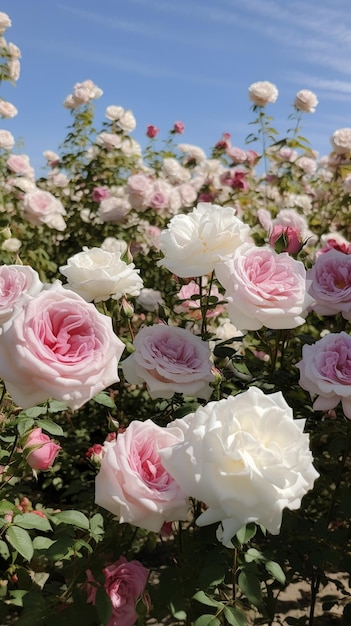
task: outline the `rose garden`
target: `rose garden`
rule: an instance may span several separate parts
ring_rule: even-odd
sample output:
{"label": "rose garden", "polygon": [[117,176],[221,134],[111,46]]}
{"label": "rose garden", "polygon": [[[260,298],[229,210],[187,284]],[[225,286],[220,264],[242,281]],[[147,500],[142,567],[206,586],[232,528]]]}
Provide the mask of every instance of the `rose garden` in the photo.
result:
{"label": "rose garden", "polygon": [[[279,94],[275,85],[266,81],[251,84],[248,94],[253,119],[244,148],[233,145],[229,133],[224,133],[208,155],[199,147],[180,142],[185,124],[176,120],[163,140],[156,125],[145,128],[148,141],[144,149],[131,137],[136,124],[132,111],[109,103],[102,123],[94,119],[94,101],[104,94],[91,80],[77,83],[65,100],[68,131],[57,151],[44,152],[47,173],[39,179],[9,130],[0,130],[0,375],[1,379],[0,446],[0,624],[13,626],[76,626],[141,626],[163,624],[205,626],[233,625],[310,626],[351,623],[349,576],[351,569],[350,493],[351,471],[351,237],[350,214],[351,176],[351,127],[334,130],[329,156],[319,157],[302,133],[304,117],[316,112],[317,96],[306,88],[293,95],[285,136],[278,135],[270,113]],[[11,18],[0,12],[1,80],[16,83],[20,73],[20,49],[6,40]],[[308,601],[297,615],[280,616],[278,599],[289,585],[302,582],[308,586]],[[1,99],[0,117],[10,119],[18,113],[14,105]]]}

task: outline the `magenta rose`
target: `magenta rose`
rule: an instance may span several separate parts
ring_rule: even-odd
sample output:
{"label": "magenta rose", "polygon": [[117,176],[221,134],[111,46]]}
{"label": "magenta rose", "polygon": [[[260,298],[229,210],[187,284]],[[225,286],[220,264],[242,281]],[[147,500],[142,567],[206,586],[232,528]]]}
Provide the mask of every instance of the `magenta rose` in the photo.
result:
{"label": "magenta rose", "polygon": [[58,281],[27,302],[13,319],[4,324],[0,340],[0,375],[5,382],[7,390],[18,405],[27,408],[52,398],[66,402],[72,409],[77,409],[99,392],[119,380],[117,369],[119,359],[124,349],[124,345],[113,332],[111,318],[98,312],[93,304],[88,303],[75,293],[65,288]]}
{"label": "magenta rose", "polygon": [[257,247],[251,244],[244,244],[237,248],[232,257],[222,264],[218,263],[215,269],[218,280],[226,290],[225,297],[228,301],[228,312],[232,323],[240,330],[257,330],[264,326],[273,329],[287,329],[294,328],[304,323],[308,306],[313,303],[313,299],[308,295],[306,285],[306,271],[302,263],[290,257],[288,253],[277,253],[269,247]]}
{"label": "magenta rose", "polygon": [[29,266],[13,265],[2,265],[0,268],[0,325],[10,320],[14,315],[24,304],[28,300],[39,293],[43,286],[39,278],[38,273]]}
{"label": "magenta rose", "polygon": [[334,315],[341,312],[343,317],[347,320],[351,320],[351,255],[347,254],[335,249],[330,249],[329,251],[318,256],[314,265],[307,273],[307,278],[311,281],[309,292],[316,302],[311,308],[317,313],[321,315]]}
{"label": "magenta rose", "polygon": [[163,467],[159,453],[164,448],[173,446],[183,441],[183,432],[177,427],[162,428],[149,419],[144,422],[133,420],[124,432],[119,433],[116,440],[104,444],[100,470],[96,478],[95,491],[95,502],[99,505],[116,515],[121,523],[127,522],[136,526],[155,532],[159,532],[164,522],[182,519],[187,519],[188,505],[187,497],[177,483]]}
{"label": "magenta rose", "polygon": [[314,411],[327,411],[336,407],[341,401],[344,414],[351,420],[351,337],[345,332],[328,334],[312,345],[304,345],[302,353],[302,360],[296,365],[300,371],[300,378],[299,383],[302,388],[309,392],[312,398],[316,398],[313,404]]}
{"label": "magenta rose", "polygon": [[214,381],[214,376],[211,370],[210,353],[209,345],[186,329],[159,324],[158,325],[142,328],[135,338],[134,343],[135,352],[121,363],[124,374],[128,382],[135,384],[146,383],[150,394],[152,398],[170,398],[176,393],[207,399],[212,395],[209,383]]}
{"label": "magenta rose", "polygon": [[148,125],[146,131],[146,136],[149,138],[155,138],[157,135],[159,131],[159,130],[156,126],[152,125]]}
{"label": "magenta rose", "polygon": [[181,121],[176,121],[174,124],[173,129],[173,133],[178,134],[183,134],[185,129],[185,124]]}
{"label": "magenta rose", "polygon": [[46,470],[51,467],[61,447],[61,446],[53,442],[50,437],[42,433],[42,428],[36,428],[31,431],[26,440],[23,450],[26,455],[27,462],[32,469],[37,470]]}
{"label": "magenta rose", "polygon": [[[133,626],[138,618],[137,613],[135,608],[137,601],[142,595],[147,582],[149,571],[137,560],[128,561],[125,557],[121,556],[117,562],[108,566],[103,569],[103,573],[105,578],[104,586],[105,590],[111,601],[112,607],[112,614],[107,626]],[[96,600],[97,586],[96,580],[89,569],[87,575],[88,581],[86,585],[88,603],[95,604]]]}

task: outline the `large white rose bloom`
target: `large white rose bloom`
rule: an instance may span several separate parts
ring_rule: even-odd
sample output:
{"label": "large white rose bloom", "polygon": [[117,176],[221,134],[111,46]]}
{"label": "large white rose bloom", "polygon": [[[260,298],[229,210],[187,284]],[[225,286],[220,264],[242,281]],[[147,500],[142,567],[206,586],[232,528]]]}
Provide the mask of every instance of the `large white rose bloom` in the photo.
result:
{"label": "large white rose bloom", "polygon": [[160,451],[163,465],[187,494],[205,503],[208,507],[197,520],[199,527],[221,521],[223,532],[222,541],[225,546],[241,527],[251,522],[261,523],[272,534],[279,534],[284,508],[298,509],[306,492],[312,488],[318,474],[312,464],[313,459],[309,447],[309,435],[303,433],[305,419],[293,419],[293,413],[280,391],[266,396],[259,388],[251,387],[248,391],[219,401],[213,401],[171,424],[184,430],[184,442]]}
{"label": "large white rose bloom", "polygon": [[275,103],[278,97],[279,93],[277,87],[272,83],[268,81],[260,81],[252,84],[249,88],[249,98],[256,106],[260,106],[264,107],[269,103]]}
{"label": "large white rose bloom", "polygon": [[230,207],[222,207],[209,203],[199,203],[190,214],[177,214],[170,221],[166,230],[162,231],[160,237],[160,248],[164,255],[163,259],[158,262],[159,266],[165,267],[170,271],[180,277],[189,277],[202,276],[212,272],[216,264],[231,255],[239,245],[245,241],[249,233],[249,226],[244,224],[235,214],[235,210]]}
{"label": "large white rose bloom", "polygon": [[330,139],[331,144],[334,152],[338,154],[343,154],[347,153],[351,151],[351,128],[347,128],[336,129]]}
{"label": "large white rose bloom", "polygon": [[111,297],[117,300],[126,295],[135,296],[139,295],[140,291],[143,287],[143,282],[139,274],[133,263],[128,264],[121,260],[120,256],[120,252],[112,252],[95,247],[91,248],[83,247],[83,251],[74,255],[68,259],[67,264],[59,268],[61,273],[68,279],[68,287],[73,291],[81,296],[88,302],[94,301],[96,302],[105,301]]}

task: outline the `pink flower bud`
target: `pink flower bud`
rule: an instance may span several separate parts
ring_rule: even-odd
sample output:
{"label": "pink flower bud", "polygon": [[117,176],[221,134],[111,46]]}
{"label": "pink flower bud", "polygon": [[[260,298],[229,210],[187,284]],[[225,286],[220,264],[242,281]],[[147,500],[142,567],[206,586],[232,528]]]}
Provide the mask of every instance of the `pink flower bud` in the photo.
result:
{"label": "pink flower bud", "polygon": [[270,246],[275,249],[275,251],[279,253],[283,252],[287,252],[290,254],[297,254],[301,250],[303,243],[302,243],[300,231],[295,227],[276,224],[273,228],[270,234],[269,241]]}
{"label": "pink flower bud", "polygon": [[96,187],[93,191],[92,198],[94,202],[100,202],[104,199],[110,198],[111,194],[108,188],[104,187]]}
{"label": "pink flower bud", "polygon": [[41,428],[35,428],[28,436],[23,450],[27,453],[27,462],[33,470],[46,470],[51,467],[61,447],[52,441],[49,436],[43,434]]}
{"label": "pink flower bud", "polygon": [[156,126],[152,125],[148,125],[147,128],[146,133],[147,137],[151,138],[155,138],[157,135],[159,131],[159,130]]}
{"label": "pink flower bud", "polygon": [[173,128],[173,132],[177,134],[183,134],[183,133],[185,129],[185,124],[181,121],[176,121],[174,124]]}

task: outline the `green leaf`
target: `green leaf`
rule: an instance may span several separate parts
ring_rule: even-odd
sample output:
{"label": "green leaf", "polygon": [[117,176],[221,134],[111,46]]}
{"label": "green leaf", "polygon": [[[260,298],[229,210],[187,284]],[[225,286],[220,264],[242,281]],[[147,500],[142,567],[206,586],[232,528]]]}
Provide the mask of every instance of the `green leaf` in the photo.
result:
{"label": "green leaf", "polygon": [[104,626],[108,624],[111,617],[112,611],[112,604],[110,598],[102,587],[98,588],[96,593],[95,604],[99,619],[100,623]]}
{"label": "green leaf", "polygon": [[93,399],[94,401],[99,404],[110,408],[116,408],[115,402],[113,400],[106,392],[101,392],[94,396]]}
{"label": "green leaf", "polygon": [[48,411],[50,413],[55,413],[62,412],[68,410],[68,405],[64,402],[55,400],[51,400],[49,404]]}
{"label": "green leaf", "polygon": [[50,420],[41,419],[37,419],[39,420],[36,420],[36,425],[51,434],[57,436],[62,436],[64,433],[62,427]]}
{"label": "green leaf", "polygon": [[222,605],[221,603],[217,601],[212,599],[206,594],[202,591],[199,591],[194,594],[193,599],[197,600],[198,602],[207,606],[217,607],[221,607]]}
{"label": "green leaf", "polygon": [[16,526],[27,529],[35,529],[45,531],[53,530],[47,518],[44,518],[32,512],[28,512],[30,513],[19,514],[14,517],[12,521]]}
{"label": "green leaf", "polygon": [[10,553],[9,548],[6,542],[2,540],[0,540],[0,556],[5,560],[6,560],[10,558]]}
{"label": "green leaf", "polygon": [[36,406],[23,411],[20,415],[25,414],[27,417],[34,418],[38,417],[40,415],[46,414],[47,410],[46,406],[44,407],[40,406]]}
{"label": "green leaf", "polygon": [[34,423],[34,420],[31,418],[25,418],[20,420],[17,427],[19,435],[23,435],[26,431],[29,431],[32,427]]}
{"label": "green leaf", "polygon": [[34,550],[46,550],[50,548],[55,542],[55,541],[47,537],[41,536],[37,536],[33,539],[32,543]]}
{"label": "green leaf", "polygon": [[200,617],[194,622],[194,626],[220,626],[220,621],[216,616],[208,614],[205,614]]}
{"label": "green leaf", "polygon": [[0,501],[0,515],[8,513],[12,511],[14,511],[18,510],[16,506],[11,502],[5,499]]}
{"label": "green leaf", "polygon": [[6,537],[9,542],[13,547],[16,550],[28,561],[30,561],[32,557],[34,552],[31,538],[28,532],[24,529],[17,526],[12,525],[8,529],[6,533]]}
{"label": "green leaf", "polygon": [[82,512],[74,510],[66,510],[55,514],[52,519],[58,520],[59,522],[72,525],[85,530],[89,530],[89,520]]}
{"label": "green leaf", "polygon": [[255,523],[250,523],[245,526],[242,527],[236,534],[236,536],[241,545],[246,543],[256,534],[257,528]]}
{"label": "green leaf", "polygon": [[257,607],[260,607],[262,603],[262,593],[259,579],[253,574],[242,571],[239,575],[238,579],[238,583],[241,590],[252,604]]}
{"label": "green leaf", "polygon": [[225,575],[225,571],[223,565],[224,564],[212,564],[203,568],[200,573],[198,582],[198,586],[203,589],[204,588],[216,587],[218,585],[223,582]]}
{"label": "green leaf", "polygon": [[233,626],[246,626],[247,624],[246,618],[244,614],[240,611],[237,609],[233,607],[226,606],[224,609],[224,614],[227,621],[228,622]]}
{"label": "green leaf", "polygon": [[286,580],[286,578],[284,572],[281,567],[278,563],[270,560],[265,563],[265,567],[268,573],[276,580],[283,585],[285,584]]}

